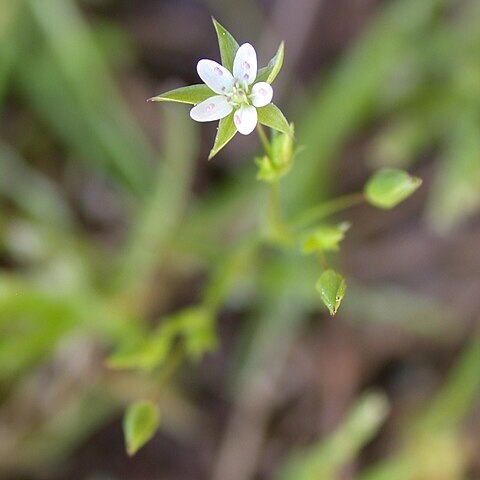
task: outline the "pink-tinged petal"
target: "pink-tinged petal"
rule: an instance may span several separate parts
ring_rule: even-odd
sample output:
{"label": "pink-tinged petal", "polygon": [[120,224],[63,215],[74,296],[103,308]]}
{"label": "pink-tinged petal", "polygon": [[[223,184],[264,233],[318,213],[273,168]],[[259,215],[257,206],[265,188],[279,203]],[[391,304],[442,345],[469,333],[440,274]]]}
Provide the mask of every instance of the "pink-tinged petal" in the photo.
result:
{"label": "pink-tinged petal", "polygon": [[207,86],[216,93],[221,94],[225,94],[232,90],[233,84],[233,76],[227,69],[215,61],[206,59],[201,59],[197,65],[197,71],[200,77]]}
{"label": "pink-tinged petal", "polygon": [[255,80],[257,73],[257,55],[253,45],[246,43],[239,47],[234,60],[233,69],[233,74],[236,80],[245,85],[251,85]]}
{"label": "pink-tinged petal", "polygon": [[227,98],[221,95],[216,95],[205,100],[191,109],[190,116],[193,120],[200,122],[206,122],[220,120],[230,114],[233,108],[231,104],[227,100]]}
{"label": "pink-tinged petal", "polygon": [[257,82],[252,88],[250,98],[252,102],[255,107],[262,107],[267,105],[272,102],[273,94],[273,89],[269,83],[265,82]]}
{"label": "pink-tinged petal", "polygon": [[234,122],[237,129],[240,134],[246,135],[250,134],[256,128],[258,118],[256,108],[252,106],[241,106],[234,114]]}

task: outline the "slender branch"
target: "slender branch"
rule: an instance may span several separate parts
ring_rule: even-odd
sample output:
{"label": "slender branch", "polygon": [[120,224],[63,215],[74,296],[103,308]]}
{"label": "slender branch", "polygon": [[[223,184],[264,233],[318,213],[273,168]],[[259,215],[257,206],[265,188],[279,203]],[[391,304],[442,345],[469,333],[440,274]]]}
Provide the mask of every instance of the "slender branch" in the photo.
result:
{"label": "slender branch", "polygon": [[261,124],[257,123],[257,130],[260,140],[265,151],[267,155],[271,158],[271,146],[270,141],[269,141],[264,129]]}
{"label": "slender branch", "polygon": [[317,257],[321,266],[322,266],[323,270],[328,270],[329,268],[328,262],[325,255],[323,251],[319,251]]}
{"label": "slender branch", "polygon": [[274,182],[269,184],[269,195],[268,218],[269,235],[275,242],[285,246],[291,243],[293,239],[291,232],[283,217],[280,199],[279,182]]}
{"label": "slender branch", "polygon": [[185,350],[181,347],[176,347],[173,351],[164,367],[160,371],[156,380],[156,385],[158,389],[158,394],[161,395],[166,384],[168,384],[171,379],[181,366],[185,358]]}
{"label": "slender branch", "polygon": [[307,226],[317,221],[362,203],[366,200],[363,193],[355,193],[336,198],[323,203],[312,208],[300,214],[292,223],[292,228],[297,229]]}
{"label": "slender branch", "polygon": [[280,203],[279,186],[278,182],[274,182],[269,185],[269,218],[271,225],[278,227],[281,222],[280,207]]}

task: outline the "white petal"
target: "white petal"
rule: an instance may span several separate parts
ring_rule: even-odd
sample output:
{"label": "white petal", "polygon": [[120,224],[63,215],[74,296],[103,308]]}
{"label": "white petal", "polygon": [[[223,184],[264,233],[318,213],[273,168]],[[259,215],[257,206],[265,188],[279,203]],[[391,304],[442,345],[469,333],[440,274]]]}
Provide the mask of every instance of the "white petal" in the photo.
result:
{"label": "white petal", "polygon": [[255,128],[257,124],[257,112],[255,107],[251,106],[241,106],[234,114],[234,122],[237,129],[240,134],[246,135],[250,134]]}
{"label": "white petal", "polygon": [[221,94],[229,92],[233,86],[233,76],[227,69],[213,60],[203,59],[197,63],[197,71],[200,77],[206,85],[216,93]]}
{"label": "white petal", "polygon": [[262,107],[268,105],[272,101],[273,95],[273,89],[269,83],[265,82],[257,82],[252,88],[250,99],[255,107]]}
{"label": "white petal", "polygon": [[233,69],[234,78],[245,85],[251,85],[255,80],[257,73],[257,55],[253,45],[246,43],[239,47],[234,60]]}
{"label": "white petal", "polygon": [[227,116],[232,111],[233,107],[223,95],[216,95],[205,100],[191,109],[190,116],[193,120],[200,122],[205,122],[218,120]]}

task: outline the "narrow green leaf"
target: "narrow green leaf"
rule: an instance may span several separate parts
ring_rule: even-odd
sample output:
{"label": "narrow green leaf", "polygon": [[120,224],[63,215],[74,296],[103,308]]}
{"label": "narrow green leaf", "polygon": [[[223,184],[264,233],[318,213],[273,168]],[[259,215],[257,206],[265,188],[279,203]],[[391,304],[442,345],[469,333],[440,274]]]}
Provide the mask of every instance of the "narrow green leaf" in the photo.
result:
{"label": "narrow green leaf", "polygon": [[233,113],[220,120],[213,148],[210,152],[208,159],[212,159],[229,141],[231,141],[237,132],[234,122]]}
{"label": "narrow green leaf", "polygon": [[34,54],[24,51],[20,61],[15,65],[15,83],[37,112],[66,147],[72,149],[72,154],[81,159],[90,161],[94,167],[104,169],[114,181],[118,181],[138,197],[143,198],[149,189],[151,178],[151,169],[155,155],[153,147],[125,103],[123,96],[119,90],[109,64],[102,53],[78,3],[71,0],[52,0],[40,3],[34,0],[23,0],[22,4],[26,10],[20,16],[28,18],[27,26],[17,27],[30,29],[39,34],[43,44]]}
{"label": "narrow green leaf", "polygon": [[216,19],[212,17],[212,20],[217,34],[222,63],[228,70],[232,71],[235,55],[239,47],[239,45],[235,39]]}
{"label": "narrow green leaf", "polygon": [[211,89],[204,84],[199,84],[179,88],[178,88],[148,99],[148,101],[157,102],[171,102],[191,104],[197,104],[216,94]]}
{"label": "narrow green leaf", "polygon": [[283,114],[279,108],[272,103],[265,106],[257,109],[259,123],[266,126],[284,133],[291,134],[291,128],[288,122]]}
{"label": "narrow green leaf", "polygon": [[389,405],[386,397],[383,393],[372,391],[362,395],[355,403],[336,430],[325,438],[321,438],[311,446],[291,456],[275,478],[277,480],[321,480],[338,478],[341,469],[356,457],[361,449],[374,437],[386,419],[389,412]]}
{"label": "narrow green leaf", "polygon": [[317,228],[312,232],[307,235],[303,242],[302,248],[303,254],[308,254],[319,251],[338,251],[340,242],[344,239],[345,233],[349,228],[351,224],[344,222],[337,225],[323,225]]}
{"label": "narrow green leaf", "polygon": [[274,57],[271,59],[267,65],[259,70],[257,75],[256,82],[264,81],[270,83],[274,81],[281,69],[283,64],[284,56],[284,42],[282,41]]}
{"label": "narrow green leaf", "polygon": [[[176,230],[181,223],[190,202],[191,188],[195,170],[195,162],[199,144],[198,125],[176,105],[164,104],[162,115],[164,120],[163,147],[162,157],[151,179],[152,187],[144,203],[133,220],[126,243],[119,260],[119,269],[114,281],[115,288],[137,291],[149,283],[155,274],[157,266],[168,255],[170,242],[176,234]],[[178,140],[181,131],[181,141]]]}
{"label": "narrow green leaf", "polygon": [[339,274],[332,270],[325,270],[320,277],[316,285],[316,287],[320,294],[323,302],[327,307],[332,316],[336,314],[338,309],[345,294],[346,287],[346,283],[343,277]]}
{"label": "narrow green leaf", "polygon": [[124,416],[123,427],[126,448],[128,455],[132,456],[152,438],[160,423],[160,415],[157,406],[149,401],[139,401],[129,406]]}
{"label": "narrow green leaf", "polygon": [[446,148],[435,171],[428,201],[426,218],[430,226],[438,233],[446,233],[479,210],[480,206],[480,129],[477,108],[472,105],[468,109],[459,105],[451,114],[451,125],[446,134],[445,142]]}
{"label": "narrow green leaf", "polygon": [[410,175],[404,171],[396,169],[382,169],[374,174],[367,183],[364,190],[367,202],[381,209],[391,209],[413,194],[419,188],[422,183],[422,179]]}

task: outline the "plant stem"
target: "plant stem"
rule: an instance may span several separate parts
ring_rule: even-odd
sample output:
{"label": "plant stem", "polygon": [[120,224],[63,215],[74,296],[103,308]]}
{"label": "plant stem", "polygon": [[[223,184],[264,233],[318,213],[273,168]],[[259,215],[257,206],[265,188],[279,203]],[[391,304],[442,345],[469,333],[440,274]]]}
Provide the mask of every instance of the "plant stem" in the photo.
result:
{"label": "plant stem", "polygon": [[329,268],[329,267],[325,254],[324,255],[323,251],[319,251],[318,254],[318,258],[319,262],[323,269],[324,270],[328,270]]}
{"label": "plant stem", "polygon": [[365,200],[363,193],[355,193],[336,198],[325,202],[310,209],[300,214],[292,224],[292,228],[297,229],[307,226],[315,222],[331,215],[342,211],[364,202]]}
{"label": "plant stem", "polygon": [[[270,183],[269,184],[269,194],[268,217],[268,231],[271,238],[281,243],[285,243],[288,239],[290,237],[281,212],[281,207],[279,187],[279,181],[275,181]],[[268,156],[270,162],[272,162],[272,146],[262,125],[257,124],[257,131],[266,155]]]}
{"label": "plant stem", "polygon": [[258,122],[257,125],[257,130],[260,140],[265,151],[267,155],[271,158],[271,146],[270,141],[269,141],[264,129]]}
{"label": "plant stem", "polygon": [[182,364],[185,357],[185,353],[184,349],[180,347],[176,347],[173,351],[170,357],[165,365],[160,372],[157,378],[156,383],[160,396],[163,392],[163,388],[171,379],[178,369]]}
{"label": "plant stem", "polygon": [[278,233],[282,228],[282,222],[280,204],[279,186],[278,182],[274,182],[269,184],[269,208],[268,215],[269,223],[271,231]]}

